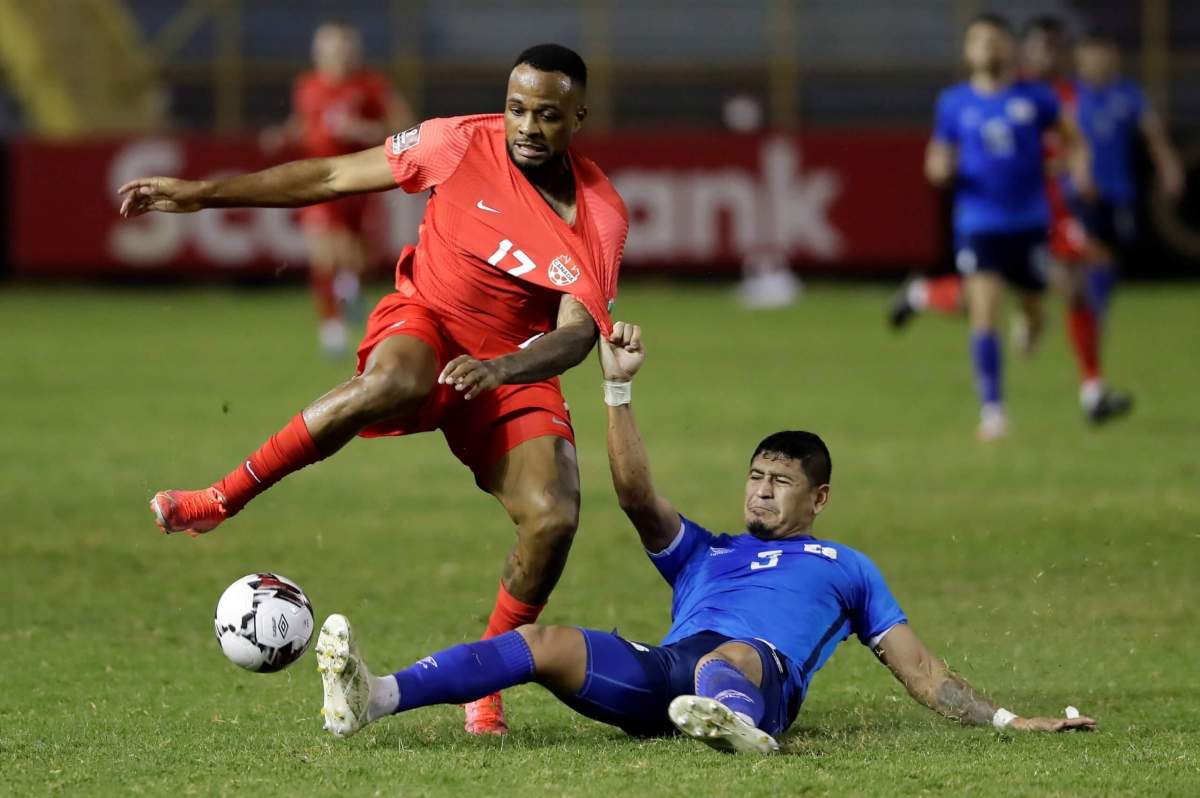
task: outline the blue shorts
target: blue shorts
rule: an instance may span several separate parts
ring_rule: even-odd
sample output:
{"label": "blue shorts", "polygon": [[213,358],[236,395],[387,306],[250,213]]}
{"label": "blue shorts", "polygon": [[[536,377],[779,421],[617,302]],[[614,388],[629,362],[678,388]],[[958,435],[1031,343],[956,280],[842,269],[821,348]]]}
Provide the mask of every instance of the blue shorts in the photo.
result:
{"label": "blue shorts", "polygon": [[[722,644],[735,639],[714,632],[704,632],[665,646],[652,646],[628,641],[615,633],[581,629],[587,648],[587,673],[582,689],[574,696],[560,697],[571,709],[595,720],[618,727],[634,736],[657,736],[676,732],[667,712],[670,702],[678,695],[695,694],[694,673],[697,662]],[[805,692],[788,660],[768,643],[755,639],[736,639],[758,650],[761,659],[763,676],[760,688],[766,703],[761,729],[777,737],[789,727],[798,713]]]}
{"label": "blue shorts", "polygon": [[1020,290],[1038,292],[1044,290],[1047,281],[1048,265],[1047,229],[1036,228],[1028,230],[1012,232],[984,232],[958,234],[957,239],[955,261],[958,271],[965,276],[981,272],[994,272],[1003,277],[1008,284]]}
{"label": "blue shorts", "polygon": [[1089,237],[1098,241],[1113,249],[1122,250],[1132,246],[1135,242],[1137,235],[1136,215],[1132,206],[1103,199],[1098,199],[1091,202],[1077,200],[1073,205],[1073,210],[1080,221]]}

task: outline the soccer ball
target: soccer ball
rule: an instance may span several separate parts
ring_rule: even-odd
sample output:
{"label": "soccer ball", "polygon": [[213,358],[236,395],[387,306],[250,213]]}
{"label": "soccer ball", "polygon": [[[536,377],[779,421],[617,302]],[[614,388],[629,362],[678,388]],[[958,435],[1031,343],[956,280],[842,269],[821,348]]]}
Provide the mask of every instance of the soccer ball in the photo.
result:
{"label": "soccer ball", "polygon": [[215,632],[222,651],[233,663],[248,670],[265,673],[279,671],[297,660],[309,646],[314,625],[312,607],[306,595],[295,582],[274,573],[255,573],[241,578],[227,588],[217,603],[214,620]]}

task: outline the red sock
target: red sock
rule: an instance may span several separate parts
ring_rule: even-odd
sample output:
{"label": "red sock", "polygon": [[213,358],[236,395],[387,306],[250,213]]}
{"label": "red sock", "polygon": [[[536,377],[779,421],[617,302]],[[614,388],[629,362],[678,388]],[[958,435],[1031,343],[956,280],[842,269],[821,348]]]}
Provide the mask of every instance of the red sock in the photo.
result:
{"label": "red sock", "polygon": [[214,485],[225,497],[228,517],[234,515],[255,497],[289,474],[322,459],[301,414],[297,414],[286,426],[268,440],[243,463]]}
{"label": "red sock", "polygon": [[955,314],[962,311],[962,278],[952,274],[927,280],[927,304],[929,309],[946,314]]}
{"label": "red sock", "polygon": [[1067,316],[1068,331],[1080,370],[1082,379],[1086,381],[1100,379],[1099,336],[1097,320],[1091,308],[1085,303],[1080,302],[1070,306]]}
{"label": "red sock", "polygon": [[339,304],[334,285],[335,278],[332,272],[315,268],[310,268],[310,287],[316,304],[319,317],[322,321],[338,318],[340,314]]}
{"label": "red sock", "polygon": [[494,607],[486,630],[482,639],[488,639],[515,629],[522,625],[535,622],[546,605],[527,604],[513,597],[501,582]]}

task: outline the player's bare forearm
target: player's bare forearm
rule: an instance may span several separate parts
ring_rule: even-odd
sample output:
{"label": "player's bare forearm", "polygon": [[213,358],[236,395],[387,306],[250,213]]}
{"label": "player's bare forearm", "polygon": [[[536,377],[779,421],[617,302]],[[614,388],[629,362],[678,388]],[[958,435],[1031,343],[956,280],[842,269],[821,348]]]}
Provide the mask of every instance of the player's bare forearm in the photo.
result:
{"label": "player's bare forearm", "polygon": [[1179,155],[1170,139],[1165,126],[1157,115],[1149,111],[1144,117],[1141,126],[1149,154],[1153,163],[1161,186],[1169,197],[1178,198],[1183,192],[1186,180],[1185,170]]}
{"label": "player's bare forearm", "polygon": [[203,182],[201,200],[204,207],[214,208],[235,207],[298,207],[336,199],[338,195],[331,185],[332,170],[329,158],[314,158],[288,162],[265,170]]}
{"label": "player's bare forearm", "polygon": [[678,530],[679,517],[670,502],[658,495],[654,487],[648,457],[630,405],[608,407],[607,446],[612,480],[619,505],[638,531],[642,544],[648,551],[659,552],[669,546]]}
{"label": "player's bare forearm", "polygon": [[168,177],[150,177],[133,180],[118,189],[123,198],[120,211],[123,216],[131,217],[150,212],[189,213],[206,208],[237,207],[297,207],[326,201],[353,194],[385,190],[396,186],[383,148],[377,147],[342,156],[294,161],[260,171],[212,181],[194,181]]}
{"label": "player's bare forearm", "polygon": [[451,385],[468,400],[505,384],[527,384],[541,381],[561,374],[583,360],[592,347],[596,337],[596,328],[590,317],[585,321],[579,321],[564,325],[544,335],[517,352],[489,360],[481,360],[468,355],[460,355],[446,364],[438,378],[439,383]]}
{"label": "player's bare forearm", "polygon": [[1077,730],[1086,731],[1096,728],[1096,721],[1077,712],[1064,718],[1036,717],[1022,717],[1001,709],[995,702],[978,692],[961,677],[953,673],[942,659],[933,654],[917,637],[907,624],[899,624],[889,630],[875,648],[875,653],[918,702],[946,717],[967,725],[981,726],[995,724],[1016,730],[1058,732]]}
{"label": "player's bare forearm", "polygon": [[905,623],[890,630],[875,650],[876,654],[916,701],[944,716],[967,725],[986,725],[991,723],[999,706],[975,690],[961,677],[953,673],[942,659],[933,654],[916,636]]}
{"label": "player's bare forearm", "polygon": [[1091,175],[1091,150],[1086,140],[1073,117],[1065,115],[1060,118],[1057,127],[1057,131],[1065,146],[1067,167],[1076,189],[1081,195],[1088,197],[1094,193],[1094,187]]}
{"label": "player's bare forearm", "polygon": [[608,408],[607,446],[612,480],[619,504],[634,525],[645,548],[651,552],[659,552],[668,547],[679,530],[680,518],[670,502],[658,494],[653,485],[648,457],[631,406],[631,383],[645,360],[646,354],[639,325],[617,321],[610,336],[600,339],[599,357],[605,384],[605,397]]}
{"label": "player's bare forearm", "polygon": [[924,170],[927,180],[936,187],[941,188],[947,187],[953,180],[956,172],[956,152],[952,146],[944,142],[932,139],[927,146],[924,165]]}
{"label": "player's bare forearm", "polygon": [[501,384],[523,384],[537,382],[562,374],[585,359],[595,343],[597,330],[594,322],[589,317],[559,327],[536,340],[523,349],[490,361],[498,367]]}

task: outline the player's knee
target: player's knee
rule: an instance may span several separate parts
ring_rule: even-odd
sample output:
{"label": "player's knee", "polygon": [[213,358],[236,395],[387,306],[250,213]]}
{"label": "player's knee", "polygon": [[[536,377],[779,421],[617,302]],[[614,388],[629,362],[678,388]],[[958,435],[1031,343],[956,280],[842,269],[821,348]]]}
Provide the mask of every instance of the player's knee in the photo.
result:
{"label": "player's knee", "polygon": [[521,534],[540,548],[556,548],[562,546],[569,546],[578,528],[579,516],[579,500],[577,494],[565,495],[541,495],[523,504],[522,511],[523,518],[520,522]]}
{"label": "player's knee", "polygon": [[526,624],[516,629],[528,646],[534,661],[535,671],[539,679],[555,679],[566,674],[573,669],[577,669],[577,650],[581,635],[577,628],[537,624]]}
{"label": "player's knee", "polygon": [[761,677],[761,662],[758,652],[749,644],[731,641],[722,645],[698,661],[697,669],[707,662],[718,659],[728,663],[750,679],[757,682]]}
{"label": "player's knee", "polygon": [[411,370],[393,366],[375,365],[356,378],[359,382],[359,393],[358,410],[368,420],[381,420],[415,410],[429,394],[431,387],[423,377]]}

